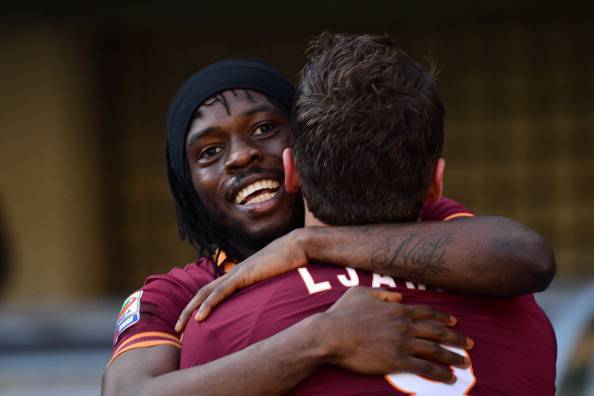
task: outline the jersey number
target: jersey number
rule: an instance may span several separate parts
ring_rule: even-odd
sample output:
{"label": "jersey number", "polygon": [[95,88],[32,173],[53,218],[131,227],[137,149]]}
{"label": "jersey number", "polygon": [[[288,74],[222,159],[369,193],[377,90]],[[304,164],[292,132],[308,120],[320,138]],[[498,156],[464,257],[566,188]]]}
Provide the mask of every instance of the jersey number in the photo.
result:
{"label": "jersey number", "polygon": [[[457,380],[454,384],[445,384],[428,379],[412,374],[403,373],[389,374],[385,376],[386,380],[395,388],[401,392],[409,394],[411,396],[429,396],[433,395],[446,396],[461,396],[466,395],[473,387],[476,381],[472,368],[472,362],[469,367],[465,369],[451,367]],[[470,359],[468,353],[463,349],[442,345],[443,347],[461,355],[465,355]]]}

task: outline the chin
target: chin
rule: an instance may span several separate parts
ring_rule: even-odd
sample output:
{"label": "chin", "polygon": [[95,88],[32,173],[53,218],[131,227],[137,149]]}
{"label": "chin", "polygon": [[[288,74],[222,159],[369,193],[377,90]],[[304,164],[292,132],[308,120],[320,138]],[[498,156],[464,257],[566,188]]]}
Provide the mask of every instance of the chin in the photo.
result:
{"label": "chin", "polygon": [[234,240],[245,246],[249,246],[252,250],[256,251],[262,248],[274,240],[285,235],[296,228],[303,227],[304,221],[304,214],[302,200],[298,198],[289,212],[287,211],[283,214],[277,212],[272,216],[252,220],[247,222],[247,226],[238,224],[234,227],[226,227],[229,232],[228,235],[232,235]]}
{"label": "chin", "polygon": [[257,226],[259,227],[251,228],[244,233],[251,242],[250,245],[260,249],[276,239],[285,235],[295,229],[303,226],[303,215],[297,216],[288,215],[280,221],[276,219],[272,219],[272,221],[264,221]]}

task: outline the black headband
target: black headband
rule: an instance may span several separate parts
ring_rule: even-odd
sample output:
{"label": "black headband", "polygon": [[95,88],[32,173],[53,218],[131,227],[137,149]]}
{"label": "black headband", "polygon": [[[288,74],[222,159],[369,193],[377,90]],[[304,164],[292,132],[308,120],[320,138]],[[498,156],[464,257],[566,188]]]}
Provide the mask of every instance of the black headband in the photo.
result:
{"label": "black headband", "polygon": [[187,132],[196,110],[204,101],[225,90],[242,88],[258,91],[275,99],[289,111],[291,110],[294,92],[294,86],[272,66],[258,59],[226,59],[212,64],[197,72],[183,84],[174,98],[170,106],[167,117],[167,152],[169,164],[178,181],[190,182],[186,174],[185,153],[185,141]]}

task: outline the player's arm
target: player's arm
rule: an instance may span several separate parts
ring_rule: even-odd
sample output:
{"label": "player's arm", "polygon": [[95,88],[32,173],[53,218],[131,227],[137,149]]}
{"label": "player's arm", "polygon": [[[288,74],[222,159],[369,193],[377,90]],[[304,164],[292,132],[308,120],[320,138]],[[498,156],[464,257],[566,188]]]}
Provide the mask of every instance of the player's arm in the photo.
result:
{"label": "player's arm", "polygon": [[163,346],[136,349],[122,354],[115,359],[108,368],[103,379],[102,395],[140,395],[144,396],[157,395],[241,395],[282,394],[289,390],[323,363],[328,352],[324,350],[320,340],[312,337],[315,318],[308,318],[283,332],[240,351],[206,364],[178,371],[179,351]]}
{"label": "player's arm", "polygon": [[472,217],[462,217],[451,221],[425,222],[402,225],[390,224],[366,227],[312,227],[295,231],[292,237],[297,251],[303,252],[306,260],[327,263],[342,263],[349,266],[381,273],[463,294],[503,297],[525,294],[545,290],[555,275],[555,261],[552,249],[543,237],[526,227],[510,219],[492,216]]}
{"label": "player's arm", "polygon": [[425,307],[399,304],[400,297],[398,293],[355,287],[348,290],[327,312],[311,316],[275,335],[230,355],[206,364],[178,371],[179,353],[175,347],[166,345],[130,350],[116,357],[110,364],[103,378],[102,395],[183,395],[190,394],[227,395],[231,394],[252,395],[272,395],[285,393],[323,364],[331,364],[360,373],[373,374],[407,371],[440,381],[451,383],[454,379],[448,365],[467,367],[468,361],[437,344],[447,344],[468,349],[472,347],[472,341],[449,328],[456,322],[450,315]]}
{"label": "player's arm", "polygon": [[514,296],[543,290],[548,286],[555,274],[555,261],[552,249],[544,238],[530,229],[510,219],[492,216],[461,217],[450,221],[432,221],[403,224],[390,224],[366,226],[332,227],[308,227],[296,230],[276,240],[237,266],[229,273],[201,289],[184,310],[176,327],[179,331],[184,326],[192,311],[200,306],[197,318],[205,318],[216,305],[236,290],[307,264],[311,261],[352,267],[381,273],[463,294],[503,297]]}

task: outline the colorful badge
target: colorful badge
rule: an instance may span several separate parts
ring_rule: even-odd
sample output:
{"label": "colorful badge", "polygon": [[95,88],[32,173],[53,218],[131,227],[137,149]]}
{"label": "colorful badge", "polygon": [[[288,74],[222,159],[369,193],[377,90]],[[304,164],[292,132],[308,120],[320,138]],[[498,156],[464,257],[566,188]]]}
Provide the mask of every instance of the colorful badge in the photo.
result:
{"label": "colorful badge", "polygon": [[140,302],[142,294],[142,290],[139,290],[128,297],[124,302],[121,309],[117,319],[115,327],[114,344],[117,340],[120,334],[128,328],[140,320]]}

